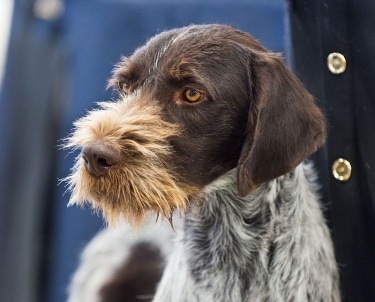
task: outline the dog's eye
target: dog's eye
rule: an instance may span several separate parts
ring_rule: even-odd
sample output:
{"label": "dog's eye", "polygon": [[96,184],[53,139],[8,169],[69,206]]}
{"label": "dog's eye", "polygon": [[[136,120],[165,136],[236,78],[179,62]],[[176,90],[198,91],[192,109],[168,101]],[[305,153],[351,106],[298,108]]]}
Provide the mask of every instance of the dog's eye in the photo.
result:
{"label": "dog's eye", "polygon": [[192,89],[187,89],[186,91],[185,89],[184,96],[185,100],[189,102],[194,103],[200,100],[202,96],[202,95],[199,91]]}
{"label": "dog's eye", "polygon": [[119,85],[121,90],[126,94],[130,94],[131,92],[131,85],[129,83],[125,82],[124,83],[120,83],[120,85]]}

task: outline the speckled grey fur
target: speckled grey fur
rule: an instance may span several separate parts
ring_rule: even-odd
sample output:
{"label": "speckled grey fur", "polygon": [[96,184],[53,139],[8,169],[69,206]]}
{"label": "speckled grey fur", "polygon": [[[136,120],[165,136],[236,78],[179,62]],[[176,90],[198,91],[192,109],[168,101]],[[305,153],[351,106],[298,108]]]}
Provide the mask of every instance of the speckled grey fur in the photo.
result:
{"label": "speckled grey fur", "polygon": [[340,301],[338,274],[329,232],[324,220],[318,200],[313,169],[310,164],[301,164],[292,172],[260,186],[254,194],[244,198],[239,198],[236,193],[236,172],[232,170],[205,188],[206,196],[203,202],[191,207],[191,211],[187,215],[183,233],[170,259],[154,300],[158,302],[231,301],[267,301],[271,302]]}

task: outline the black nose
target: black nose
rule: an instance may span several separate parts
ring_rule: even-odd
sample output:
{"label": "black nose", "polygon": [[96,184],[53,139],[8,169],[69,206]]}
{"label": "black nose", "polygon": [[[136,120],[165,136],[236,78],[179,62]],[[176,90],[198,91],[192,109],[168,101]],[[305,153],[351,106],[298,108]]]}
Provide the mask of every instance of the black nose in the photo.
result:
{"label": "black nose", "polygon": [[86,168],[90,173],[98,177],[103,176],[107,174],[109,169],[119,163],[121,159],[121,151],[116,150],[109,146],[101,143],[93,143],[83,147],[82,152],[82,156],[84,160]]}

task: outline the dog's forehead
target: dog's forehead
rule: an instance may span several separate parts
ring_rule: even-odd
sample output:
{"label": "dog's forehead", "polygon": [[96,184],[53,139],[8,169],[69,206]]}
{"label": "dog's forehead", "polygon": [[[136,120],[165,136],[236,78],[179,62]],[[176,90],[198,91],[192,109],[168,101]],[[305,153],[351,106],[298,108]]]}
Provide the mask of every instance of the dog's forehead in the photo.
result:
{"label": "dog's forehead", "polygon": [[141,47],[133,54],[132,59],[144,63],[146,58],[156,66],[162,62],[171,64],[180,61],[189,62],[190,57],[193,62],[197,60],[203,60],[198,64],[203,64],[208,61],[219,60],[243,54],[243,48],[245,47],[257,49],[260,46],[254,39],[247,34],[243,32],[224,25],[194,25],[163,32],[157,35],[148,41],[145,46]]}
{"label": "dog's forehead", "polygon": [[214,41],[219,42],[224,42],[225,38],[227,43],[231,38],[227,35],[230,33],[234,34],[235,31],[231,28],[224,26],[188,26],[190,27],[185,27],[171,30],[163,32],[150,39],[146,46],[152,48],[159,53],[164,52],[170,49],[174,49],[179,48],[179,50],[183,50],[184,47],[201,47],[203,48],[208,45],[214,43]]}
{"label": "dog's forehead", "polygon": [[212,25],[195,25],[162,32],[153,37],[144,45],[140,47],[129,57],[125,58],[117,65],[109,82],[109,86],[116,86],[118,83],[131,82],[138,85],[145,82],[145,79],[150,79],[156,75],[162,75],[174,80],[180,80],[193,79],[207,84],[206,78],[214,85],[215,79],[221,81],[226,77],[234,78],[236,74],[241,76],[249,62],[249,56],[252,56],[252,51],[259,53],[266,51],[259,43],[248,34],[228,26],[224,25],[210,24]]}

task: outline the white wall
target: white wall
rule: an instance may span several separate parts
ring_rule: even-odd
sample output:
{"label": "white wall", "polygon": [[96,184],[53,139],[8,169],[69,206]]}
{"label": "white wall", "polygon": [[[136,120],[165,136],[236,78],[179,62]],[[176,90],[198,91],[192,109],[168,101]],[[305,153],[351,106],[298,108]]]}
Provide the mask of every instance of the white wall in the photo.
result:
{"label": "white wall", "polygon": [[11,19],[13,8],[13,0],[1,0],[0,3],[0,91],[2,86],[2,81],[4,73],[4,69],[6,60],[7,52],[7,48],[9,37],[10,31]]}

